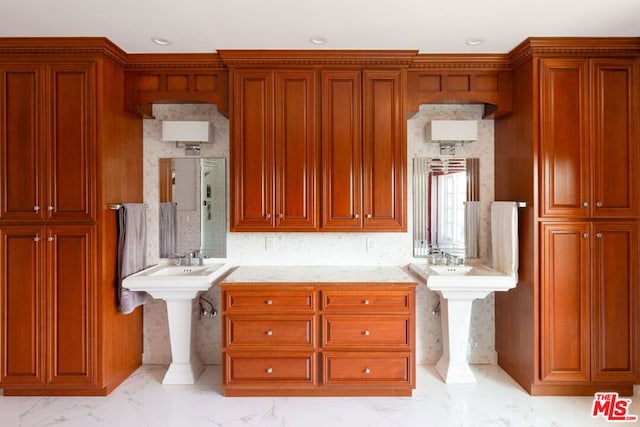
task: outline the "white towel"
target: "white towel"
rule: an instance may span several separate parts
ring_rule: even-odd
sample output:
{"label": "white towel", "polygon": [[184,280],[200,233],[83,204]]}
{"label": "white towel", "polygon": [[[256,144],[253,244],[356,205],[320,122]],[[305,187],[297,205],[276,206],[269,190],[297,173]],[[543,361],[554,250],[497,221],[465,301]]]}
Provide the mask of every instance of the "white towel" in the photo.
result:
{"label": "white towel", "polygon": [[518,277],[518,215],[516,202],[497,202],[493,201],[491,207],[491,222],[492,248],[493,268],[501,272],[512,276],[517,283]]}

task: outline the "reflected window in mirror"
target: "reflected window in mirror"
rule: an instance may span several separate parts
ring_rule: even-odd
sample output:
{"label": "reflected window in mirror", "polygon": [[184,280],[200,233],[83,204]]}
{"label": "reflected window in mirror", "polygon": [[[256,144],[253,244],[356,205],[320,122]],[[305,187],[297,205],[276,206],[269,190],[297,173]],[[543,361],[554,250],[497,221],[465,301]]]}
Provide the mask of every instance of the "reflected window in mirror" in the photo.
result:
{"label": "reflected window in mirror", "polygon": [[433,254],[446,253],[461,258],[477,258],[479,254],[479,158],[431,158],[414,158],[413,166],[414,244],[413,251],[415,257],[427,257]]}
{"label": "reflected window in mirror", "polygon": [[222,158],[162,158],[159,162],[159,198],[160,202],[159,215],[159,245],[161,258],[169,258],[198,250],[204,257],[226,257],[226,160]]}

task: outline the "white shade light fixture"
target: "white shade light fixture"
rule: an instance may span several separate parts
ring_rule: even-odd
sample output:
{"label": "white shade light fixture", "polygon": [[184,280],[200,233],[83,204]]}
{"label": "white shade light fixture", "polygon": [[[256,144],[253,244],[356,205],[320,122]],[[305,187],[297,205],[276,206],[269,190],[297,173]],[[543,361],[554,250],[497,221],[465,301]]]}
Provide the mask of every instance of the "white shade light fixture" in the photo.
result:
{"label": "white shade light fixture", "polygon": [[185,154],[190,155],[198,155],[200,152],[200,147],[202,143],[211,143],[213,139],[213,125],[208,121],[162,121],[162,140],[169,142],[176,142],[176,147],[185,146]]}
{"label": "white shade light fixture", "polygon": [[478,124],[476,120],[432,120],[426,124],[426,141],[440,144],[440,155],[455,155],[455,147],[464,143],[476,141],[478,137]]}

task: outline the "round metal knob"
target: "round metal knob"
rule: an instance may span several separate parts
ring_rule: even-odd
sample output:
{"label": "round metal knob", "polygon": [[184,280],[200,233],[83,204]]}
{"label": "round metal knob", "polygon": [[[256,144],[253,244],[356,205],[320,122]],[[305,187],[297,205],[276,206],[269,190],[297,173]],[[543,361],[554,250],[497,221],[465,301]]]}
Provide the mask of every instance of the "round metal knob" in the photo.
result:
{"label": "round metal knob", "polygon": [[367,219],[371,219],[372,218],[372,214],[367,214],[366,217]]}
{"label": "round metal knob", "polygon": [[265,216],[266,219],[270,219],[271,217],[272,216],[268,213],[266,213]]}
{"label": "round metal knob", "polygon": [[596,237],[598,238],[602,238],[602,233],[596,233]]}
{"label": "round metal knob", "polygon": [[364,373],[368,375],[371,372],[369,368],[365,368]]}
{"label": "round metal knob", "polygon": [[360,215],[359,217],[359,214],[354,214],[354,219],[359,219]]}
{"label": "round metal knob", "polygon": [[273,335],[273,331],[272,330],[268,330],[267,332],[266,330],[266,335],[271,336]]}
{"label": "round metal knob", "polygon": [[363,335],[368,336],[370,335],[370,332],[368,330],[364,330],[366,331],[363,331]]}
{"label": "round metal knob", "polygon": [[280,219],[284,218],[284,214],[280,213],[277,215],[279,219]]}
{"label": "round metal knob", "polygon": [[266,304],[268,305],[272,305],[273,303],[273,301],[269,299],[270,300],[266,300]]}
{"label": "round metal knob", "polygon": [[266,369],[266,373],[269,374],[273,373],[273,369],[270,367]]}
{"label": "round metal knob", "polygon": [[51,236],[47,238],[47,241],[51,242],[55,240],[55,237]]}
{"label": "round metal knob", "polygon": [[34,211],[37,212],[41,209],[39,206],[34,206]]}
{"label": "round metal knob", "polygon": [[47,211],[53,211],[56,209],[54,208],[56,207],[49,205],[47,209],[49,210]]}
{"label": "round metal knob", "polygon": [[603,205],[603,203],[601,202],[596,202],[596,206],[598,207],[602,207]]}
{"label": "round metal knob", "polygon": [[583,236],[583,238],[588,238],[589,236],[589,234],[588,233],[584,233]]}
{"label": "round metal knob", "polygon": [[583,201],[583,206],[586,207],[590,206],[589,205],[589,202],[585,201],[584,203]]}
{"label": "round metal knob", "polygon": [[41,240],[39,236],[35,236],[33,239],[34,242],[39,242]]}
{"label": "round metal knob", "polygon": [[362,304],[367,305],[371,304],[370,303],[370,301],[365,299],[365,300],[362,301]]}

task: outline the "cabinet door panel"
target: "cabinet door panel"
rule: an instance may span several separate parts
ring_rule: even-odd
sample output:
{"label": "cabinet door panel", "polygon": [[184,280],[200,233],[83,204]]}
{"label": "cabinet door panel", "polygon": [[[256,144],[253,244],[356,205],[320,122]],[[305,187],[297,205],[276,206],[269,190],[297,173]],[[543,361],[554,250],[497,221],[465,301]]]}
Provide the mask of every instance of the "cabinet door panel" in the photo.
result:
{"label": "cabinet door panel", "polygon": [[637,82],[639,78],[635,60],[609,60],[592,61],[593,96],[592,123],[594,171],[593,192],[592,198],[594,202],[593,215],[599,217],[636,217],[640,215],[639,170],[638,170],[640,150],[638,141],[637,98]]}
{"label": "cabinet door panel", "polygon": [[593,296],[593,345],[592,349],[593,361],[593,380],[621,380],[632,381],[637,378],[638,360],[637,339],[638,331],[637,327],[639,306],[638,281],[638,224],[611,223],[613,224],[594,224],[594,261]]}
{"label": "cabinet door panel", "polygon": [[284,71],[276,73],[276,132],[275,136],[276,156],[276,226],[280,229],[312,230],[316,227],[316,170],[317,154],[316,131],[316,90],[315,73],[311,71]]}
{"label": "cabinet door panel", "polygon": [[540,137],[541,145],[541,216],[562,216],[585,217],[589,212],[589,153],[588,112],[588,91],[587,62],[583,60],[557,60],[543,59],[540,66],[541,84],[541,133]]}
{"label": "cabinet door panel", "polygon": [[42,240],[37,240],[42,235],[40,227],[6,227],[0,229],[0,263],[1,275],[0,312],[2,313],[0,355],[1,376],[0,380],[1,384],[44,384],[44,311],[42,310],[43,298],[41,285],[42,281]]}
{"label": "cabinet door panel", "polygon": [[361,178],[362,156],[361,123],[361,76],[359,71],[327,71],[322,73],[322,111],[323,195],[323,208],[322,227],[326,230],[355,229],[362,227],[361,206]]}
{"label": "cabinet door panel", "polygon": [[363,105],[364,106],[363,121],[364,136],[363,141],[363,201],[364,227],[390,231],[400,231],[406,229],[404,222],[404,198],[406,183],[406,124],[403,119],[401,90],[403,83],[401,71],[364,71],[364,82]]}
{"label": "cabinet door panel", "polygon": [[48,324],[50,333],[49,342],[49,383],[71,384],[91,383],[94,375],[95,338],[92,332],[94,328],[93,320],[95,316],[93,303],[94,295],[92,285],[94,273],[93,258],[95,254],[93,232],[91,226],[61,226],[48,228],[47,244],[48,260],[48,286],[47,295],[49,319]]}
{"label": "cabinet door panel", "polygon": [[273,134],[273,73],[269,71],[242,71],[234,71],[232,139],[231,143],[232,209],[232,230],[272,229],[275,223],[273,191],[274,157]]}
{"label": "cabinet door panel", "polygon": [[542,330],[541,349],[541,376],[542,380],[588,381],[590,377],[589,366],[590,353],[589,340],[590,329],[589,324],[589,266],[588,262],[589,250],[589,227],[587,223],[566,223],[562,224],[543,224],[541,236],[542,242],[542,251],[541,326]]}
{"label": "cabinet door panel", "polygon": [[25,65],[23,66],[6,66],[1,69],[0,106],[0,170],[1,174],[0,193],[0,219],[37,220],[43,217],[42,203],[43,191],[41,184],[44,164],[41,160],[42,156],[42,129],[45,124],[42,114],[42,67],[35,65]]}
{"label": "cabinet door panel", "polygon": [[50,73],[52,96],[50,101],[51,115],[50,169],[49,194],[46,208],[51,219],[77,220],[93,219],[93,197],[95,184],[91,178],[94,167],[95,150],[93,114],[92,108],[95,98],[92,65],[88,64],[53,65]]}

